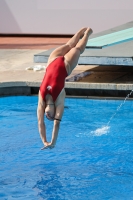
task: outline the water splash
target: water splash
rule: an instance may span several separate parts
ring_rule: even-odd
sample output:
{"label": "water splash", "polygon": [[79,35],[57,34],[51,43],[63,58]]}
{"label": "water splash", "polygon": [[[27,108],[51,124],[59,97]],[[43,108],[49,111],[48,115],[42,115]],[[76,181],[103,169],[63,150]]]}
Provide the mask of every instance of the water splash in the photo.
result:
{"label": "water splash", "polygon": [[109,126],[104,126],[100,128],[98,128],[94,131],[91,131],[91,135],[92,134],[96,136],[100,136],[108,133],[110,128]]}
{"label": "water splash", "polygon": [[125,103],[128,98],[129,98],[133,91],[132,89],[131,91],[126,97],[122,103],[118,106],[116,111],[111,117],[107,124],[108,127],[111,121],[115,116],[120,109]]}
{"label": "water splash", "polygon": [[95,130],[96,131],[91,131],[91,135],[92,134],[96,136],[100,136],[108,133],[110,128],[109,123],[110,125],[111,120],[115,117],[117,113],[120,109],[125,103],[126,101],[131,95],[133,91],[132,89],[131,91],[126,97],[122,103],[118,106],[116,111],[111,117],[106,126],[104,126]]}

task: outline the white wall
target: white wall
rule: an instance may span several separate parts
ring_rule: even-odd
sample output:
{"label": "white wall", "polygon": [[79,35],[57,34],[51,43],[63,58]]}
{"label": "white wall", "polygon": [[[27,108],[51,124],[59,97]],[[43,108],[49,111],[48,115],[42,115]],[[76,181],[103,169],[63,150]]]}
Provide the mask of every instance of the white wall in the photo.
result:
{"label": "white wall", "polygon": [[76,32],[80,28],[84,26],[88,26],[92,27],[95,33],[109,29],[114,27],[128,22],[133,21],[133,0],[0,0],[0,33],[14,34],[72,34]]}

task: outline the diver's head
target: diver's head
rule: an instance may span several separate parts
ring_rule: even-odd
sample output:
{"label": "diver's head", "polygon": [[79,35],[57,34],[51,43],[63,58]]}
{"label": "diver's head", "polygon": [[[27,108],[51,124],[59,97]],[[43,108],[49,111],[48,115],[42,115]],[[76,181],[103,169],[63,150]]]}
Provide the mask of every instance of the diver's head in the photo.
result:
{"label": "diver's head", "polygon": [[45,110],[45,114],[48,120],[54,120],[55,114],[55,105],[53,104],[46,104]]}

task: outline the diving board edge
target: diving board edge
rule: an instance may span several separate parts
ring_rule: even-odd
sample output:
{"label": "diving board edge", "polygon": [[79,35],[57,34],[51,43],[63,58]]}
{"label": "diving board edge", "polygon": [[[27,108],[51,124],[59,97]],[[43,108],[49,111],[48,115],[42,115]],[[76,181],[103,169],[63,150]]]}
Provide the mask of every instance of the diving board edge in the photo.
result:
{"label": "diving board edge", "polygon": [[98,57],[90,57],[92,56],[86,57],[82,57],[82,55],[79,59],[79,60],[78,64],[81,65],[118,65],[129,66],[133,66],[133,58],[123,57],[100,57],[102,56]]}
{"label": "diving board edge", "polygon": [[[133,57],[110,57],[104,56],[106,57],[102,56],[80,56],[78,63],[80,65],[118,65],[129,66],[133,66]],[[48,59],[49,56],[47,55],[34,55],[34,62],[37,63],[47,63]]]}

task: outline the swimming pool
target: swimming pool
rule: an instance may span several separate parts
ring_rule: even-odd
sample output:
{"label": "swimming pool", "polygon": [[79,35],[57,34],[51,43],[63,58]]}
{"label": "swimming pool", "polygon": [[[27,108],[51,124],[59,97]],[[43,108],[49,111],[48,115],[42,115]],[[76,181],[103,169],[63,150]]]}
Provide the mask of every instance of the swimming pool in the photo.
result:
{"label": "swimming pool", "polygon": [[[10,97],[0,98],[0,200],[13,200],[17,199],[22,200],[31,200],[35,199],[48,200],[58,200],[62,199],[69,200],[133,200],[133,127],[133,115],[132,111],[133,107],[133,101],[128,101],[124,104],[111,121],[107,128],[108,121],[122,101],[114,100],[103,100],[71,99],[67,98],[65,102],[65,108],[58,139],[56,147],[52,150],[48,149],[42,151],[39,149],[43,146],[38,133],[36,113],[37,101],[37,97],[27,97],[22,96],[18,97]],[[48,138],[50,138],[52,129],[52,122],[46,120]]]}

